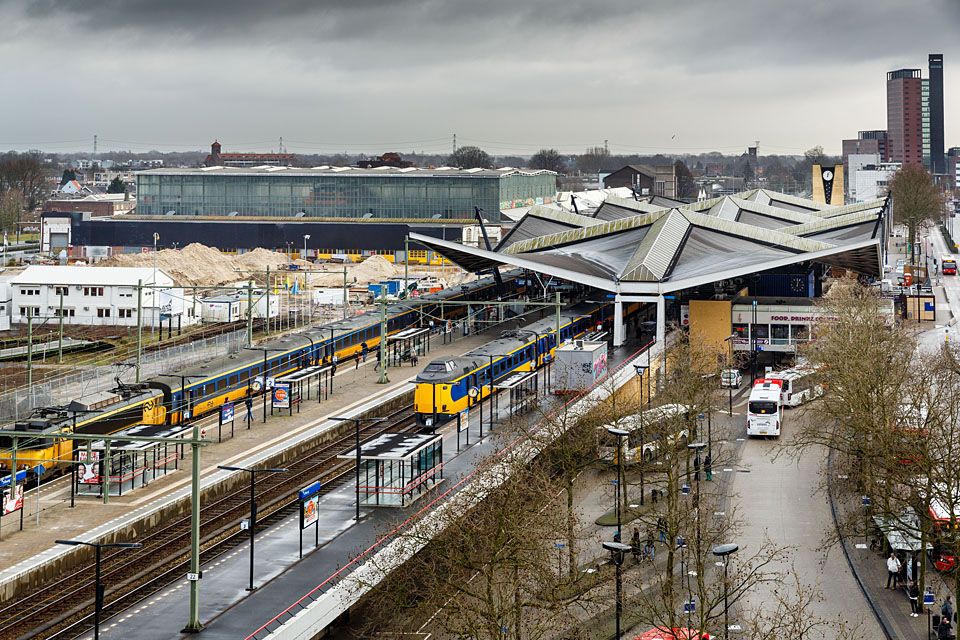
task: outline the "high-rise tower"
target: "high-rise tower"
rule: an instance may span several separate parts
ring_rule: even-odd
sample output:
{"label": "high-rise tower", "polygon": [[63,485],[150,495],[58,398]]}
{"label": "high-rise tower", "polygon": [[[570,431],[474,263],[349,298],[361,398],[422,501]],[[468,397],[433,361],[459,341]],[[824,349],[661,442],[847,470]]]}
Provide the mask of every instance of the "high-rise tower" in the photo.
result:
{"label": "high-rise tower", "polygon": [[944,112],[943,89],[943,54],[929,54],[928,61],[929,87],[930,154],[931,159],[930,163],[932,172],[936,174],[942,174],[946,172],[946,165],[944,153]]}

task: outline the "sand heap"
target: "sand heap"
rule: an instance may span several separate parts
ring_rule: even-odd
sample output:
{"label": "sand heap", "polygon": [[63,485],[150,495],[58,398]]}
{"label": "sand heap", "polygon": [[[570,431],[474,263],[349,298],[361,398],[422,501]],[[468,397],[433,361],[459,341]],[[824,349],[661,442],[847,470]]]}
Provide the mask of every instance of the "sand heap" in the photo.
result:
{"label": "sand heap", "polygon": [[[197,243],[193,243],[180,250],[163,249],[156,254],[156,267],[170,275],[179,286],[220,286],[248,278],[254,272],[257,279],[263,282],[268,265],[271,271],[285,269],[291,263],[286,255],[262,248],[234,256],[224,254],[216,249]],[[348,270],[347,285],[364,285],[397,276],[403,272],[402,266],[394,265],[382,256],[375,255],[360,263],[346,265]],[[342,265],[328,264],[320,266],[297,259],[300,269],[311,271],[311,282],[316,286],[343,286]],[[154,253],[117,254],[96,266],[149,267],[154,265]],[[330,273],[317,273],[318,269]]]}
{"label": "sand heap", "polygon": [[[269,265],[273,270],[289,263],[288,258],[282,254],[263,249],[259,249],[237,256],[230,256],[222,253],[216,249],[197,243],[193,243],[180,250],[166,249],[159,251],[156,255],[156,267],[171,276],[178,285],[187,286],[196,284],[202,286],[218,286],[246,278],[250,271],[263,271]],[[154,263],[154,253],[118,254],[100,263],[96,266],[152,267]]]}

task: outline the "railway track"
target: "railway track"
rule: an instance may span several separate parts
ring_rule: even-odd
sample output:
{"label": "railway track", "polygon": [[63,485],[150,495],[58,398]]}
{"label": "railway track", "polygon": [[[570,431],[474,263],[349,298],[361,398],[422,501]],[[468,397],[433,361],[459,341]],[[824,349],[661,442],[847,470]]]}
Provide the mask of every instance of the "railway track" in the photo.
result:
{"label": "railway track", "polygon": [[[162,526],[136,539],[142,547],[120,551],[104,550],[101,560],[102,583],[108,585],[101,614],[101,623],[183,577],[189,563],[190,537],[190,516],[185,516]],[[92,629],[94,604],[93,558],[74,567],[70,575],[25,594],[0,608],[0,639],[43,638],[63,640],[76,637]],[[355,463],[335,457],[354,445],[355,435],[351,434],[307,453],[288,464],[289,472],[257,474],[256,499],[258,507],[257,530],[264,530],[297,510],[297,489],[317,480],[323,481],[322,493],[327,493],[349,482]],[[249,539],[249,531],[239,531],[238,522],[250,513],[249,487],[245,485],[211,503],[201,506],[200,557],[202,564],[234,548]],[[412,404],[388,416],[387,420],[361,429],[361,437],[366,438],[388,431],[409,430],[415,422]]]}

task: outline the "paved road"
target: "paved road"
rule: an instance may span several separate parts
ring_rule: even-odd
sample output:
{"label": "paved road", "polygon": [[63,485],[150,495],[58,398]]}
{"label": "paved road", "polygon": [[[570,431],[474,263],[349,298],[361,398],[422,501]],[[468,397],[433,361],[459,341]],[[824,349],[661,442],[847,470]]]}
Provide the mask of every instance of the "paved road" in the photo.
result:
{"label": "paved road", "polygon": [[[874,638],[883,637],[880,629],[854,579],[840,547],[831,548],[824,556],[824,535],[834,527],[826,495],[818,490],[821,466],[826,452],[808,451],[799,461],[785,455],[773,458],[779,446],[790,441],[792,430],[791,425],[802,419],[799,409],[787,410],[784,433],[779,440],[748,440],[743,450],[741,463],[750,473],[738,473],[733,484],[738,516],[745,522],[737,541],[741,547],[740,554],[751,553],[763,543],[765,536],[779,546],[795,547],[788,561],[778,566],[780,570],[791,571],[791,562],[802,585],[816,587],[822,599],[811,607],[812,614],[829,621],[845,620],[855,624],[864,637]],[[747,608],[753,611],[771,612],[777,604],[771,587],[761,587],[749,596]],[[836,638],[836,631],[825,629],[820,638]]]}

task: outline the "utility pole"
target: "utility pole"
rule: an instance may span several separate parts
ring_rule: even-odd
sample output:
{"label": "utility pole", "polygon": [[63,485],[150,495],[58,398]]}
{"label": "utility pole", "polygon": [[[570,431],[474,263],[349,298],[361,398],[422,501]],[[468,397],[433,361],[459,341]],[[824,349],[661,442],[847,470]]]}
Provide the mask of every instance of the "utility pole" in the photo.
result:
{"label": "utility pole", "polygon": [[[32,311],[32,307],[27,307],[28,339],[27,364],[27,378],[28,390],[32,385],[32,322],[33,318]],[[14,472],[14,479],[15,477],[15,470]]]}
{"label": "utility pole", "polygon": [[269,335],[270,325],[270,313],[271,309],[270,304],[270,268],[267,264],[266,273],[266,310],[265,314],[266,322],[266,335]]}
{"label": "utility pole", "polygon": [[248,314],[247,323],[247,346],[251,348],[252,344],[253,326],[252,327],[253,315],[252,290],[252,280],[248,282],[247,289]]}
{"label": "utility pole", "polygon": [[142,279],[139,279],[137,287],[137,342],[136,365],[136,382],[139,383],[141,379],[141,366],[142,344]]}
{"label": "utility pole", "polygon": [[61,290],[59,304],[59,329],[58,364],[62,364],[63,346],[63,294],[64,289],[62,287]]}
{"label": "utility pole", "polygon": [[381,298],[380,302],[381,308],[380,337],[380,376],[377,383],[382,384],[390,383],[387,374],[387,353],[386,349],[388,336],[386,307],[387,309],[386,292],[386,287],[381,285]]}
{"label": "utility pole", "polygon": [[[200,527],[200,426],[198,422],[193,428],[192,451],[192,480],[191,503],[191,535],[190,572],[198,579],[200,568],[199,557]],[[201,631],[203,627],[199,619],[199,580],[190,580],[190,606],[189,621],[182,631],[186,633],[196,633]]]}
{"label": "utility pole", "polygon": [[348,267],[344,266],[343,275],[343,319],[346,320],[347,319],[348,305],[347,280],[347,268]]}
{"label": "utility pole", "polygon": [[556,293],[556,347],[559,348],[561,343],[561,315],[560,317],[561,308],[560,293],[558,290]]}
{"label": "utility pole", "polygon": [[93,137],[93,154],[97,154],[97,149],[98,137],[96,134]]}
{"label": "utility pole", "polygon": [[405,248],[404,255],[405,253],[404,276],[404,284],[405,290],[404,297],[408,297],[409,293],[408,271],[409,263],[409,236],[405,236],[404,242],[405,244]]}
{"label": "utility pole", "polygon": [[454,132],[453,136],[452,153],[455,155],[457,151],[456,135]]}

